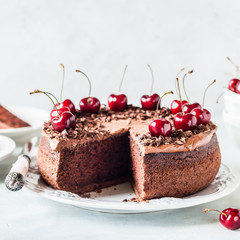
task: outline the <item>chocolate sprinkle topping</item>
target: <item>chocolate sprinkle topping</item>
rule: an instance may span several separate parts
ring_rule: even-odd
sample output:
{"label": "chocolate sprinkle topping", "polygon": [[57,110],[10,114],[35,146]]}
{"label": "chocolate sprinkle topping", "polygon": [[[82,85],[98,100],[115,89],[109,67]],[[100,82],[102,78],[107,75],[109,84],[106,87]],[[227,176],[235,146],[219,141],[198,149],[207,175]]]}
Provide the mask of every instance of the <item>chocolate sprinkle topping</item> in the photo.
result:
{"label": "chocolate sprinkle topping", "polygon": [[[50,121],[46,122],[43,129],[46,133],[50,135],[50,138],[55,138],[59,140],[73,139],[88,138],[101,138],[105,136],[110,135],[109,131],[103,128],[102,124],[116,120],[137,119],[143,120],[160,118],[158,117],[165,118],[171,122],[173,126],[173,116],[171,113],[170,109],[164,107],[158,110],[158,112],[154,110],[154,111],[145,110],[141,108],[128,105],[127,109],[121,112],[115,112],[110,110],[104,106],[100,110],[98,114],[83,113],[78,110],[76,114],[76,128],[74,131],[73,129],[65,130],[61,133],[60,133],[53,129]],[[140,138],[140,143],[146,146],[159,146],[163,144],[171,144],[173,143],[181,145],[185,143],[188,138],[199,133],[214,129],[215,125],[211,122],[205,126],[206,125],[200,125],[196,127],[193,131],[188,131],[184,132],[181,130],[177,130],[173,127],[173,131],[170,137],[165,137],[161,136],[157,137],[152,137],[149,132],[136,135]]]}

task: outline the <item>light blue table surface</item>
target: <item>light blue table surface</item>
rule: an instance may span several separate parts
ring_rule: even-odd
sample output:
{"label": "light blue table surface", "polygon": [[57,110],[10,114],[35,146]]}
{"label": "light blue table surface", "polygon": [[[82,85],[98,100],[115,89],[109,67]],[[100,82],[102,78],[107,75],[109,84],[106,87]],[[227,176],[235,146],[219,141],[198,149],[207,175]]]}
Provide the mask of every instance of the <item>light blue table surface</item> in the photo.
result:
{"label": "light blue table surface", "polygon": [[[37,194],[24,189],[18,192],[11,192],[6,189],[3,182],[6,175],[15,159],[14,157],[10,157],[0,163],[0,240],[11,239],[25,240],[30,239],[108,239],[193,239],[199,239],[240,239],[240,230],[232,231],[226,229],[218,222],[218,214],[214,212],[203,213],[204,208],[216,208],[222,210],[229,207],[233,207],[240,208],[240,187],[233,193],[219,200],[193,207],[183,209],[143,214],[110,214],[94,212],[62,204],[43,198]],[[229,137],[220,117],[216,117],[216,122],[219,126],[218,135],[222,153],[223,162],[240,170],[240,152]]]}

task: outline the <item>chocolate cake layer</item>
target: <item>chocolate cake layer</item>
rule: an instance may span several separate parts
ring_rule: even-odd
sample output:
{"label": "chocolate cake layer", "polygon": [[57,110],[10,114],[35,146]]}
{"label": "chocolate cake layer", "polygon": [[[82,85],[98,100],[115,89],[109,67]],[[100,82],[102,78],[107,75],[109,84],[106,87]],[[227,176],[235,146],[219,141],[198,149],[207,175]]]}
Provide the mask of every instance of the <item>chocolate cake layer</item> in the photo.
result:
{"label": "chocolate cake layer", "polygon": [[40,141],[38,157],[37,159],[40,173],[47,182],[55,188],[68,191],[79,194],[81,194],[121,183],[129,179],[129,175],[130,169],[129,164],[130,160],[128,132],[110,136],[100,141],[95,140],[87,143],[77,145],[73,148],[70,146],[63,148],[58,152],[52,150],[50,145],[49,140],[46,136],[42,136]]}
{"label": "chocolate cake layer", "polygon": [[214,135],[209,143],[193,151],[185,152],[172,152],[168,153],[164,152],[142,155],[136,143],[135,139],[131,138],[131,151],[134,187],[136,194],[140,200],[144,200],[163,197],[183,197],[197,192],[205,188],[213,181],[217,174],[221,163],[221,155],[216,135]]}
{"label": "chocolate cake layer", "polygon": [[22,120],[12,113],[5,108],[1,105],[0,106],[0,129],[17,128],[23,127],[27,127],[30,126],[29,124]]}

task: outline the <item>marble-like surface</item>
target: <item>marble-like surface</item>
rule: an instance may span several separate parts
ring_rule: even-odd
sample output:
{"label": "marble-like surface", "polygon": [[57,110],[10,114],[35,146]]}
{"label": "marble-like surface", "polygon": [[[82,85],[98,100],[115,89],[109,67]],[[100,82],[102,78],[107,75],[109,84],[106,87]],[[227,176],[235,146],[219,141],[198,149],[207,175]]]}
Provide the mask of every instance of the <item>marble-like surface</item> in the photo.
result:
{"label": "marble-like surface", "polygon": [[[214,212],[203,213],[204,208],[216,208],[222,210],[229,207],[233,207],[240,208],[239,196],[240,194],[240,187],[233,193],[219,200],[209,203],[189,208],[152,213],[142,214],[108,214],[93,212],[51,201],[43,198],[36,194],[24,189],[18,192],[11,192],[6,189],[3,183],[5,177],[12,163],[15,159],[11,157],[0,163],[0,240],[8,240],[18,239],[22,240],[55,239],[117,239],[189,239],[193,238],[197,240],[204,239],[218,240],[227,239],[235,240],[239,239],[240,234],[240,230],[235,231],[231,231],[223,227],[218,220],[218,214]],[[223,158],[223,162],[231,166],[240,171],[239,151],[227,135],[226,130],[221,122],[221,118],[217,118],[215,122],[219,125],[218,136]]]}
{"label": "marble-like surface", "polygon": [[[81,98],[86,96],[88,92],[87,80],[73,71],[78,67],[88,74],[93,83],[92,94],[105,103],[110,92],[117,92],[125,63],[130,65],[122,89],[128,96],[130,103],[139,104],[139,98],[144,93],[148,93],[150,88],[150,74],[146,64],[151,64],[154,71],[156,81],[154,91],[161,94],[174,88],[174,82],[177,71],[183,66],[189,69],[194,68],[195,72],[192,78],[187,78],[187,88],[192,101],[201,101],[203,90],[213,79],[217,79],[217,85],[210,90],[206,100],[206,107],[215,112],[219,112],[223,106],[215,104],[217,96],[221,93],[229,78],[224,72],[234,72],[234,68],[226,61],[226,56],[230,56],[235,62],[240,63],[240,30],[239,20],[240,2],[236,0],[205,0],[199,1],[185,0],[181,1],[175,0],[164,1],[154,0],[115,0],[46,0],[36,1],[20,0],[2,1],[0,9],[0,27],[1,31],[0,44],[0,84],[0,102],[4,104],[14,104],[29,105],[48,109],[52,106],[48,99],[43,96],[29,96],[28,92],[37,88],[50,91],[59,95],[62,72],[59,64],[63,62],[66,66],[66,82],[64,92],[64,97],[71,97],[77,105]],[[163,102],[164,105],[168,104],[173,97],[167,96]]]}

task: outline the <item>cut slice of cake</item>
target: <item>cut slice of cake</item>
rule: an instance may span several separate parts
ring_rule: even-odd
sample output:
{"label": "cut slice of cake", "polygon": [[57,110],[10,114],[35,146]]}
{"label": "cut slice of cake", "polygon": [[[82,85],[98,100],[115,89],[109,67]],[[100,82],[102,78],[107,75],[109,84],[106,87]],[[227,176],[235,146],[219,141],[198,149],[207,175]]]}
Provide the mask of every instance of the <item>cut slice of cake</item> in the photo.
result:
{"label": "cut slice of cake", "polygon": [[18,128],[25,127],[29,127],[30,125],[26,122],[22,120],[8,110],[4,107],[1,104],[0,107],[0,129]]}

